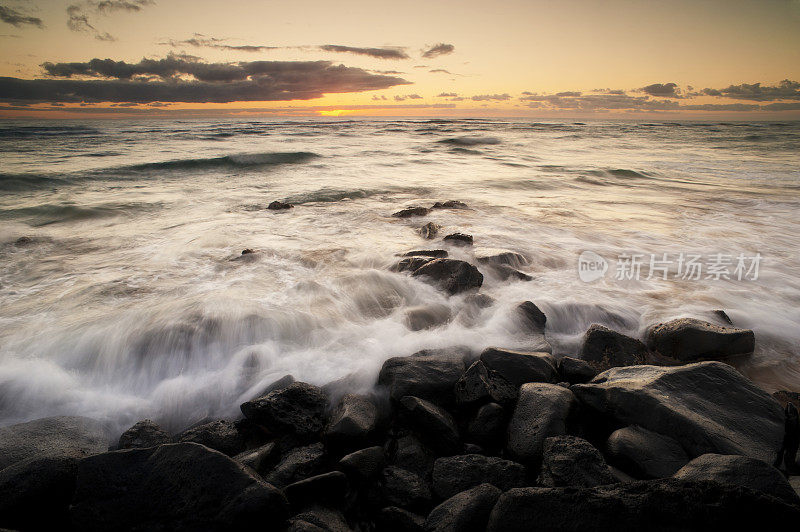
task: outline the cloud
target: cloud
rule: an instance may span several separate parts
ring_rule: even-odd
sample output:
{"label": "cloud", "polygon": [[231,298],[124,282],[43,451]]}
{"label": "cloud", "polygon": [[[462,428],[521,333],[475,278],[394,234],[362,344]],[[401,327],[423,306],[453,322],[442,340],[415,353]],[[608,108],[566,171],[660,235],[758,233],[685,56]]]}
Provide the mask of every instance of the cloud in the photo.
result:
{"label": "cloud", "polygon": [[473,101],[506,101],[512,98],[509,94],[505,93],[506,94],[494,94],[476,95],[469,98]]}
{"label": "cloud", "polygon": [[441,56],[450,54],[454,52],[455,48],[452,44],[438,43],[423,50],[421,55],[425,58],[433,58]]}
{"label": "cloud", "polygon": [[455,75],[453,73],[445,69],[433,69],[429,70],[429,73],[443,73],[451,75]]}
{"label": "cloud", "polygon": [[362,69],[335,65],[328,61],[260,61],[229,63],[207,63],[172,55],[162,59],[143,59],[136,64],[108,59],[95,59],[82,63],[45,63],[41,66],[50,77],[59,79],[23,79],[8,77],[0,78],[0,101],[21,102],[130,102],[139,103],[162,102],[221,103],[243,101],[281,101],[314,99],[329,93],[349,93],[383,89],[410,83],[397,77],[372,74]]}
{"label": "cloud", "polygon": [[722,89],[715,89],[707,88],[700,92],[704,95],[754,101],[796,100],[800,100],[800,82],[786,79],[774,86],[762,86],[761,83],[733,85]]}
{"label": "cloud", "polygon": [[6,6],[0,5],[0,20],[15,27],[21,27],[27,25],[35,26],[41,29],[44,29],[44,24],[41,18],[27,16],[20,12]]}
{"label": "cloud", "polygon": [[681,96],[677,84],[673,83],[668,83],[664,84],[656,83],[640,88],[639,90],[649,95],[659,97],[680,98]]}
{"label": "cloud", "polygon": [[90,21],[90,16],[107,16],[115,12],[139,12],[145,7],[155,4],[154,0],[106,0],[98,1],[91,0],[68,5],[66,11],[68,16],[67,27],[72,31],[92,34],[96,40],[105,41],[116,41],[115,37],[108,33],[100,30]]}
{"label": "cloud", "polygon": [[422,99],[422,96],[421,96],[417,94],[409,94],[407,95],[398,95],[394,96],[394,100],[397,101],[404,101],[410,99]]}
{"label": "cloud", "polygon": [[614,89],[606,88],[604,89],[593,89],[592,92],[607,94],[616,95],[624,95],[626,91],[619,89]]}
{"label": "cloud", "polygon": [[383,47],[379,48],[359,47],[354,47],[339,45],[331,45],[329,44],[320,46],[319,49],[329,52],[346,53],[350,53],[360,55],[364,55],[380,59],[408,59],[409,57],[402,47]]}
{"label": "cloud", "polygon": [[182,40],[169,40],[158,44],[163,45],[167,45],[176,48],[187,46],[198,48],[206,48],[253,53],[277,49],[281,47],[258,45],[236,45],[228,44],[229,39],[212,37],[196,33],[191,38]]}
{"label": "cloud", "polygon": [[445,92],[438,94],[437,97],[445,97],[443,98],[452,97],[457,97],[459,96],[458,93],[443,93]]}

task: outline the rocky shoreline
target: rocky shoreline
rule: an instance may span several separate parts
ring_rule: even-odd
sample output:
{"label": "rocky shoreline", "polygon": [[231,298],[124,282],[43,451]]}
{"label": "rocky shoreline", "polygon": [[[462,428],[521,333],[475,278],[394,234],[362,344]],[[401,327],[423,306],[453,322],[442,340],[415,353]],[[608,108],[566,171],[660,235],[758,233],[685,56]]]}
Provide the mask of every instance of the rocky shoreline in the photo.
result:
{"label": "rocky shoreline", "polygon": [[[769,395],[725,362],[754,352],[754,331],[736,328],[721,310],[720,325],[688,317],[651,326],[643,342],[598,324],[589,327],[575,356],[553,357],[546,335],[547,316],[532,301],[524,301],[516,308],[531,337],[529,351],[490,348],[477,352],[467,346],[424,351],[385,361],[371,393],[342,395],[343,386],[315,386],[286,376],[241,405],[241,419],[207,420],[173,436],[148,419],[139,421],[110,446],[110,434],[102,422],[80,417],[47,418],[0,428],[0,528],[15,530],[65,530],[214,531],[218,530],[365,531],[670,530],[769,529],[800,522],[799,394],[787,391]],[[392,269],[434,284],[448,294],[470,293],[471,303],[480,307],[488,296],[478,293],[487,269],[505,279],[526,280],[523,257],[509,251],[469,262],[450,258],[444,249],[405,252]],[[410,309],[408,320],[411,330],[427,328],[446,318],[434,308]],[[472,246],[472,236],[456,232],[443,238],[448,245]],[[431,209],[415,206],[396,213],[397,218],[424,216]],[[422,237],[434,239],[441,228],[430,222],[419,229]],[[468,208],[452,201],[435,204],[432,208]],[[287,210],[292,206],[278,202],[274,209]]]}

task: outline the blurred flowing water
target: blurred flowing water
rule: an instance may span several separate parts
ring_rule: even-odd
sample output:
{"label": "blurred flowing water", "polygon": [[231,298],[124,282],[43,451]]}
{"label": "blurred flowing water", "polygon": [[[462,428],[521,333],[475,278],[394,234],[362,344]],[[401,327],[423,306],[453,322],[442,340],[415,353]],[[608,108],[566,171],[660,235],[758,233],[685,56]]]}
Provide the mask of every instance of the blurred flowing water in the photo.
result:
{"label": "blurred flowing water", "polygon": [[[477,350],[490,345],[525,348],[526,336],[515,321],[514,306],[532,299],[548,316],[547,335],[557,354],[574,353],[587,326],[596,322],[641,338],[652,323],[686,315],[713,320],[712,309],[725,309],[736,325],[756,330],[757,353],[737,366],[766,389],[800,389],[800,124],[601,121],[429,120],[307,120],[65,121],[4,121],[0,130],[0,425],[56,414],[81,414],[108,420],[119,429],[148,416],[175,430],[205,417],[235,415],[241,402],[286,373],[319,385],[345,377],[353,390],[371,386],[384,359],[425,348],[465,345]],[[497,250],[514,250],[529,256],[532,282],[503,281],[487,271],[483,291],[496,301],[486,309],[469,306],[464,295],[450,297],[419,280],[387,271],[402,251],[439,247],[467,260]],[[758,279],[615,279],[615,258],[623,254],[761,255]],[[404,319],[407,308],[435,304],[448,305],[454,317],[447,325],[411,332]],[[428,221],[475,236],[474,250],[457,249],[420,238],[415,229]],[[389,216],[404,206],[451,199],[465,201],[471,210],[436,210],[424,218],[397,219]],[[610,260],[605,278],[588,284],[578,279],[577,256],[589,249]],[[288,212],[267,211],[266,205],[277,198],[297,205]],[[258,252],[241,257],[244,247]]]}

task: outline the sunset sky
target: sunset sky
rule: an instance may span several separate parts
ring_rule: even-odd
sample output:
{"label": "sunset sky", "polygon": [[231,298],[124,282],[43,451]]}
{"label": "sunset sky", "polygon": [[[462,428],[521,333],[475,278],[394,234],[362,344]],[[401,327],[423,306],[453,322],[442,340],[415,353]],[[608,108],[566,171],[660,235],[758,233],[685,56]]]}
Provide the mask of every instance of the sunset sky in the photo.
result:
{"label": "sunset sky", "polygon": [[638,0],[498,0],[440,0],[389,2],[377,0],[295,1],[125,0],[85,1],[33,0],[0,0],[0,117],[64,117],[320,115],[696,118],[715,116],[736,119],[800,119],[800,0],[674,0],[669,2]]}

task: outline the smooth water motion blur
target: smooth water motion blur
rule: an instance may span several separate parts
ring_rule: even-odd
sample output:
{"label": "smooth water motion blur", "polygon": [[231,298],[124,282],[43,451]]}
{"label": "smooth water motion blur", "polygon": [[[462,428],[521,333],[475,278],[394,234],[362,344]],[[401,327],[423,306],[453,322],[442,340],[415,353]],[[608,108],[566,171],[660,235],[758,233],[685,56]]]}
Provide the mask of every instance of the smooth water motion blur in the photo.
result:
{"label": "smooth water motion blur", "polygon": [[[5,121],[0,131],[0,425],[67,412],[106,419],[119,430],[146,416],[175,430],[206,417],[235,415],[239,404],[285,373],[318,385],[344,378],[351,388],[369,388],[385,358],[448,345],[525,347],[529,339],[514,318],[515,305],[532,300],[547,314],[547,335],[557,354],[574,353],[587,326],[597,322],[640,338],[650,324],[683,315],[713,320],[713,309],[725,309],[737,326],[754,329],[758,351],[738,367],[767,389],[800,388],[800,208],[800,123],[541,122],[502,120],[110,121]],[[532,281],[503,281],[488,272],[482,290],[496,301],[485,309],[470,305],[465,294],[450,297],[413,277],[388,271],[400,252],[444,247],[457,259],[508,249],[526,254]],[[615,260],[623,254],[761,254],[757,280],[615,279]],[[406,310],[423,305],[445,305],[452,313],[449,324],[415,332],[406,325]],[[472,251],[424,239],[415,230],[428,220],[475,237]],[[404,206],[451,199],[467,202],[471,210],[437,210],[423,218],[394,219],[390,215]],[[609,270],[598,280],[583,283],[578,274],[578,257],[587,250],[609,260]],[[286,212],[268,211],[266,205],[277,198],[297,205]]]}

